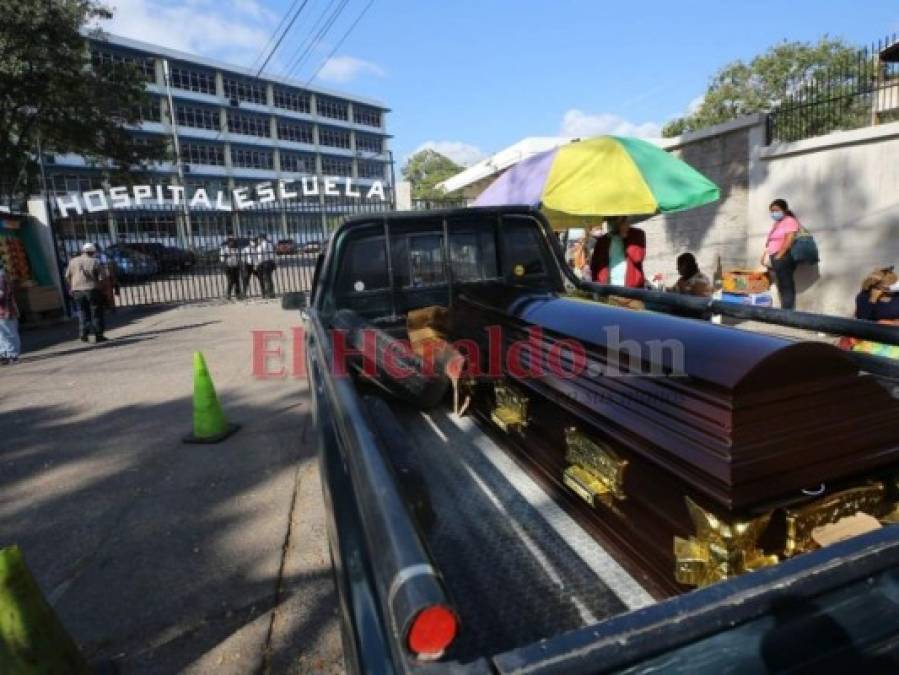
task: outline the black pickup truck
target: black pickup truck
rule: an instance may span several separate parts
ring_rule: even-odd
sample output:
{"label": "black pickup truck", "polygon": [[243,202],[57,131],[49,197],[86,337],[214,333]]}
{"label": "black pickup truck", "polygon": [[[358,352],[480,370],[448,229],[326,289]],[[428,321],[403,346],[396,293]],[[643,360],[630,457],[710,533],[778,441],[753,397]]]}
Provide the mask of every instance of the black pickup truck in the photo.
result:
{"label": "black pickup truck", "polygon": [[[554,296],[605,292],[609,289],[577,280],[566,267],[559,242],[537,210],[509,207],[365,215],[343,223],[318,259],[310,294],[284,296],[284,308],[301,310],[331,552],[342,618],[346,670],[359,673],[606,673],[899,672],[899,527],[886,527],[699,589],[662,600],[620,561],[504,447],[494,428],[459,410],[444,379],[416,372],[403,380],[384,376],[382,363],[367,371],[358,353],[367,338],[376,359],[415,357],[388,355],[394,341],[407,339],[407,314],[424,307],[449,306],[485,285],[524,289]],[[706,301],[678,300],[640,291],[633,295],[658,304],[701,313],[714,307]],[[800,314],[768,309],[751,317],[795,325],[805,320]],[[837,321],[838,329],[877,338],[877,327]],[[359,342],[347,337],[362,327],[369,329]]]}

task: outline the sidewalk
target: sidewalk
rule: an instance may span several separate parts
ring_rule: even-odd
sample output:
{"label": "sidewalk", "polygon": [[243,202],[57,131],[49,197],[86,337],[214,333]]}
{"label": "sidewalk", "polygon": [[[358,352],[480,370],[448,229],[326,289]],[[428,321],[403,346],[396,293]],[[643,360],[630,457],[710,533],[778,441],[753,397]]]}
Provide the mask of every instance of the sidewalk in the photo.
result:
{"label": "sidewalk", "polygon": [[[19,543],[33,572],[67,628],[90,659],[115,659],[123,673],[260,673],[339,672],[343,671],[336,597],[332,581],[305,380],[260,381],[251,377],[251,329],[288,329],[297,320],[272,301],[118,312],[102,346],[78,343],[72,326],[56,326],[24,332],[26,350],[20,363],[0,370],[0,545]],[[244,425],[242,431],[219,445],[185,445],[180,441],[191,425],[192,351],[202,349],[229,419]]]}

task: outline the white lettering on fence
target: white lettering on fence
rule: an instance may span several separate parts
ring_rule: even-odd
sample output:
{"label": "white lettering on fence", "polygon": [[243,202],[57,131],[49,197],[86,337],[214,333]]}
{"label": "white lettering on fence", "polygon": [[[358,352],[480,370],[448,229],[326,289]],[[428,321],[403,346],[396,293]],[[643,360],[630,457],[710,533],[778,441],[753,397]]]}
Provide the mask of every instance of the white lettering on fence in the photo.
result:
{"label": "white lettering on fence", "polygon": [[[191,208],[201,207],[225,211],[246,209],[258,204],[266,204],[278,201],[288,201],[300,197],[321,196],[354,199],[363,199],[362,187],[352,178],[324,177],[320,185],[318,176],[304,176],[299,179],[299,189],[289,191],[288,186],[298,183],[295,179],[262,182],[253,187],[243,187],[232,190],[230,202],[225,191],[217,191],[214,206],[211,197],[205,188],[199,187],[189,194],[184,186],[142,185],[110,187],[107,191],[98,189],[55,197],[58,212],[64,217],[72,210],[79,214],[110,210],[137,208],[154,201],[160,206],[167,204],[177,205],[186,204]],[[386,191],[382,181],[376,180],[371,183],[364,195],[365,200],[386,201]],[[164,194],[165,190],[169,193],[168,198]]]}

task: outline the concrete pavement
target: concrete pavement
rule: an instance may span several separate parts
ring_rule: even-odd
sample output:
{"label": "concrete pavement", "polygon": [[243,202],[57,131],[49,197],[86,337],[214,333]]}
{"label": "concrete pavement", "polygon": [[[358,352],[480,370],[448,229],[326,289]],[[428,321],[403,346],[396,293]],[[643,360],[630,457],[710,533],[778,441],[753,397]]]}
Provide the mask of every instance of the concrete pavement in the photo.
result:
{"label": "concrete pavement", "polygon": [[[115,659],[123,673],[289,673],[342,671],[337,602],[332,582],[305,380],[258,380],[251,376],[251,329],[286,330],[297,320],[272,302],[119,311],[102,346],[77,342],[71,325],[24,333],[25,352],[20,363],[0,370],[0,545],[18,543],[48,598],[89,659]],[[202,349],[229,419],[244,425],[239,433],[219,445],[182,445],[191,423],[191,359],[194,349]]]}

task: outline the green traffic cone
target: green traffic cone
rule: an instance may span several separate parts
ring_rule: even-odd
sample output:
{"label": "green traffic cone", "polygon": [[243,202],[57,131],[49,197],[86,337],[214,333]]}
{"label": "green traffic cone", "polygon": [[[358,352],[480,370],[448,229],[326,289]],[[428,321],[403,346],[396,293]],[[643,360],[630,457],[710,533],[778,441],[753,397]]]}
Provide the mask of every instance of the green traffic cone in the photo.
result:
{"label": "green traffic cone", "polygon": [[183,439],[187,443],[217,443],[228,437],[238,430],[241,426],[228,423],[223,412],[217,396],[203,356],[201,352],[194,352],[194,359],[193,428],[193,432]]}
{"label": "green traffic cone", "polygon": [[36,582],[26,566],[20,549],[16,545],[0,549],[0,671],[5,675],[89,675],[91,670],[75,643],[67,633],[51,607],[44,598]]}

